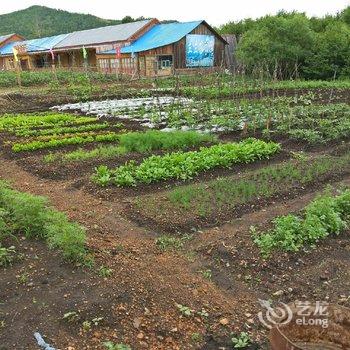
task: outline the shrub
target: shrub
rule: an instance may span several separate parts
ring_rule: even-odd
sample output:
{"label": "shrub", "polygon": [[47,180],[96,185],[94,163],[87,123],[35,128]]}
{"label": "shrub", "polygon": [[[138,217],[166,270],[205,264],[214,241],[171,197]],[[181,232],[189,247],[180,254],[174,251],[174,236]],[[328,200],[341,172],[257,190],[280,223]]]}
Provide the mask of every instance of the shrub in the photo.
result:
{"label": "shrub", "polygon": [[339,195],[334,197],[328,193],[318,197],[304,208],[303,217],[290,214],[286,216],[277,217],[273,222],[273,229],[263,234],[259,234],[253,229],[254,242],[259,246],[264,256],[268,256],[272,250],[277,249],[297,252],[304,244],[314,244],[331,234],[338,234],[346,228],[349,222],[350,208],[350,190],[346,190]]}

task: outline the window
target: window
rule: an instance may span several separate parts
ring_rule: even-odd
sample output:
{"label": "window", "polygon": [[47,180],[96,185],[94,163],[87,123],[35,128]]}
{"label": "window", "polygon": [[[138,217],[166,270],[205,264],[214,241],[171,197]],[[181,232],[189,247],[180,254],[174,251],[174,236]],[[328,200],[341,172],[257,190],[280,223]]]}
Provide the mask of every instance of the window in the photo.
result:
{"label": "window", "polygon": [[9,60],[8,58],[8,64],[10,69],[14,69],[15,67],[14,61],[11,57]]}
{"label": "window", "polygon": [[167,69],[172,67],[173,63],[173,56],[171,55],[161,55],[163,56],[158,56],[158,69]]}

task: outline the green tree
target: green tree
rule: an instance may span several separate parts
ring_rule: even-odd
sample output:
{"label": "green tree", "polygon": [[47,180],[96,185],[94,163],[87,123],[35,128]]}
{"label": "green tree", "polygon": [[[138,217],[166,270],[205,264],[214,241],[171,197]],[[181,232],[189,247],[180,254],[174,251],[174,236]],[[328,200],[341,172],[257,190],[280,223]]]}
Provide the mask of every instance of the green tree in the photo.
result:
{"label": "green tree", "polygon": [[344,22],[349,26],[350,26],[350,6],[349,6],[343,10],[340,15],[340,19]]}
{"label": "green tree", "polygon": [[293,13],[291,14],[281,13],[276,16],[267,16],[262,19],[259,25],[245,33],[239,43],[237,51],[237,55],[240,61],[245,64],[248,71],[252,71],[257,67],[266,68],[271,75],[282,78],[290,77],[298,71],[299,67],[310,53],[310,49],[313,45],[314,39],[314,32],[311,30],[309,21],[304,14],[299,14]]}
{"label": "green tree", "polygon": [[135,21],[134,18],[133,18],[130,16],[125,16],[121,21],[121,23],[124,23],[122,24],[127,23],[133,22]]}
{"label": "green tree", "polygon": [[315,79],[328,79],[334,77],[350,76],[350,28],[344,23],[340,22],[336,22],[329,25],[324,32],[318,34],[313,46],[312,53],[307,57],[303,70],[305,77]]}

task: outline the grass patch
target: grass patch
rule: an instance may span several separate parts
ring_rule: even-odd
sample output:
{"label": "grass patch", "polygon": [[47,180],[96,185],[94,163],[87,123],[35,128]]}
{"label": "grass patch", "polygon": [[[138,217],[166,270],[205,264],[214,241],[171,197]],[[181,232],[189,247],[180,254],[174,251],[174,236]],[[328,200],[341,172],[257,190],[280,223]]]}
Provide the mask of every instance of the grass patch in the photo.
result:
{"label": "grass patch", "polygon": [[272,165],[258,170],[241,179],[223,178],[211,181],[205,184],[198,184],[177,188],[169,192],[168,197],[169,201],[178,208],[192,211],[201,212],[203,208],[207,208],[204,214],[208,214],[212,206],[221,207],[232,207],[238,204],[243,204],[253,200],[259,197],[269,197],[276,193],[289,189],[295,186],[302,186],[310,183],[325,175],[336,173],[349,168],[350,154],[339,157],[320,157],[310,161],[306,160],[289,161],[276,165]]}
{"label": "grass patch", "polygon": [[191,239],[191,235],[186,235],[179,237],[175,237],[171,235],[162,235],[156,239],[156,244],[159,249],[163,251],[176,250],[181,250],[183,247],[185,242]]}
{"label": "grass patch", "polygon": [[80,226],[76,223],[68,221],[66,215],[49,207],[48,202],[46,198],[16,191],[10,188],[5,182],[0,181],[0,243],[6,237],[18,234],[22,234],[30,238],[38,238],[46,240],[51,248],[56,248],[60,250],[65,258],[70,261],[83,261],[86,255],[85,243],[86,239],[85,229]]}

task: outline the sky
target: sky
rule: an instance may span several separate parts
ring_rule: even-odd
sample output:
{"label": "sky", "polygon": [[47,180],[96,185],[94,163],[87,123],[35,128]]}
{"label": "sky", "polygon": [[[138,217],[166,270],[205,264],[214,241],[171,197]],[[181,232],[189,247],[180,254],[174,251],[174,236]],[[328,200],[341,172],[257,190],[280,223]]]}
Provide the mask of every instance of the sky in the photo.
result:
{"label": "sky", "polygon": [[179,0],[174,1],[158,0],[135,0],[131,1],[111,0],[30,0],[16,0],[14,1],[1,1],[0,14],[14,11],[26,8],[33,5],[41,5],[66,10],[72,12],[86,13],[91,14],[108,19],[120,19],[127,15],[134,17],[155,17],[161,20],[170,19],[175,19],[181,21],[186,21],[204,19],[212,25],[218,26],[229,21],[235,21],[249,17],[256,18],[268,14],[273,14],[283,9],[288,11],[297,10],[306,13],[311,16],[323,16],[326,14],[333,14],[341,10],[350,5],[350,0],[238,0],[217,0],[213,1]]}

